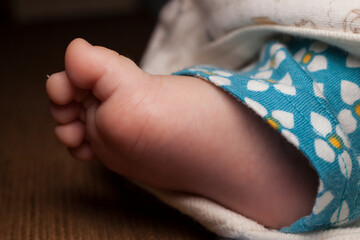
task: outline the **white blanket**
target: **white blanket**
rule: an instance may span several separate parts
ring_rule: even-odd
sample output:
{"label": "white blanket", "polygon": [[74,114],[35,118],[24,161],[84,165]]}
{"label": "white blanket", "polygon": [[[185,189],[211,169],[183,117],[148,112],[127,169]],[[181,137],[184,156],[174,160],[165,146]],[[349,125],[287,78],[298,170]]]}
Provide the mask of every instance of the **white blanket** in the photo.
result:
{"label": "white blanket", "polygon": [[[153,74],[168,74],[196,64],[211,64],[230,69],[238,69],[251,62],[268,39],[279,34],[283,34],[317,39],[339,47],[350,52],[356,56],[360,56],[360,1],[354,0],[171,0],[161,12],[159,22],[142,62],[142,68]],[[346,228],[321,231],[303,234],[286,234],[265,228],[261,225],[227,209],[207,199],[190,195],[162,191],[144,187],[166,203],[193,217],[210,230],[221,236],[237,239],[256,239],[262,240],[279,239],[293,240],[316,239],[360,239],[360,221],[353,223]]]}

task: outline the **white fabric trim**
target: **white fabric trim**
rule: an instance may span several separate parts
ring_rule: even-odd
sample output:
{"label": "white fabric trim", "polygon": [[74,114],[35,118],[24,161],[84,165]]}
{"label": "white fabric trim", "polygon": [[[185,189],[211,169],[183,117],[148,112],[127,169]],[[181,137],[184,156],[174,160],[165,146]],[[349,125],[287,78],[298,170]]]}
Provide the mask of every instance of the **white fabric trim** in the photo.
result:
{"label": "white fabric trim", "polygon": [[243,240],[251,239],[252,240],[341,240],[358,240],[360,236],[360,220],[351,224],[347,228],[343,228],[300,234],[288,234],[279,232],[275,230],[270,230],[259,224],[216,203],[204,198],[188,194],[159,190],[147,187],[142,185],[141,186],[167,204],[177,209],[181,212],[192,217],[206,227],[206,228],[222,237]]}

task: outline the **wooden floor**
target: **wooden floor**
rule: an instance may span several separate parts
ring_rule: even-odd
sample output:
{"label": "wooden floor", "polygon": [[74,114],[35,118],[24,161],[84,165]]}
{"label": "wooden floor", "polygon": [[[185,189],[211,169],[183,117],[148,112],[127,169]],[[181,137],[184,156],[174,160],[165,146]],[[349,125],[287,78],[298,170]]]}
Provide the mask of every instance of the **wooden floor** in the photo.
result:
{"label": "wooden floor", "polygon": [[208,239],[215,239],[215,237],[189,218],[166,206],[151,196],[131,184],[119,176],[108,171],[99,163],[86,164],[77,162],[68,155],[65,148],[56,140],[53,134],[54,123],[48,112],[48,101],[45,91],[46,75],[63,70],[63,57],[66,46],[73,38],[82,37],[94,44],[103,45],[113,49],[138,61],[146,45],[154,24],[154,18],[143,14],[133,16],[42,24],[22,25],[11,23],[1,23],[0,46],[0,240],[52,239],[61,240],[151,239],[156,240],[169,239],[173,240]]}

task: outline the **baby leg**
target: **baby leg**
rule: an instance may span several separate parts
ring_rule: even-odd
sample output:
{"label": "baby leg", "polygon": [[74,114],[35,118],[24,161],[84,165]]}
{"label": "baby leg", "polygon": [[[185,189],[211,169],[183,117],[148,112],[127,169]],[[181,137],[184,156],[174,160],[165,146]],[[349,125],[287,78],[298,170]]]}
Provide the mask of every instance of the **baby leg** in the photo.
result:
{"label": "baby leg", "polygon": [[301,217],[310,214],[316,197],[318,182],[317,174],[310,166],[307,159],[294,147],[285,140],[250,109],[213,85],[198,78],[185,76],[154,76],[142,71],[130,60],[108,49],[91,45],[83,40],[76,39],[69,46],[65,55],[66,71],[51,75],[47,83],[47,92],[53,103],[51,112],[58,125],[55,132],[60,141],[69,148],[70,153],[79,160],[101,159],[108,168],[126,177],[157,188],[186,192],[203,196],[213,200],[268,227],[277,228],[288,226]]}

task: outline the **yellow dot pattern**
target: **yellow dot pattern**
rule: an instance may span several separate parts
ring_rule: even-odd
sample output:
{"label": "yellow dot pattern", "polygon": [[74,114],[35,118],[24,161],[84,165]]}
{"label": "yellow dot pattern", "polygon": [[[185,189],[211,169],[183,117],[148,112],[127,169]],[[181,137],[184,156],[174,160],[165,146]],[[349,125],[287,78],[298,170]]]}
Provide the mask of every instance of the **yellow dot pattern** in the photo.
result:
{"label": "yellow dot pattern", "polygon": [[211,73],[213,72],[204,71],[202,72],[208,75],[215,75],[217,74]]}
{"label": "yellow dot pattern", "polygon": [[277,81],[271,79],[267,79],[268,82],[272,83],[276,83]]}
{"label": "yellow dot pattern", "polygon": [[355,107],[355,112],[359,117],[360,115],[360,102],[356,104]]}
{"label": "yellow dot pattern", "polygon": [[271,60],[270,68],[274,68],[275,64],[275,57],[272,57]]}
{"label": "yellow dot pattern", "polygon": [[302,60],[302,63],[307,64],[308,64],[313,57],[313,54],[310,52],[309,52],[305,54]]}
{"label": "yellow dot pattern", "polygon": [[267,122],[270,126],[276,130],[280,129],[281,125],[280,122],[272,117],[269,116],[265,118]]}
{"label": "yellow dot pattern", "polygon": [[328,139],[328,140],[331,144],[331,145],[340,150],[341,148],[342,150],[343,144],[343,143],[340,137],[336,134],[333,134],[329,136]]}

